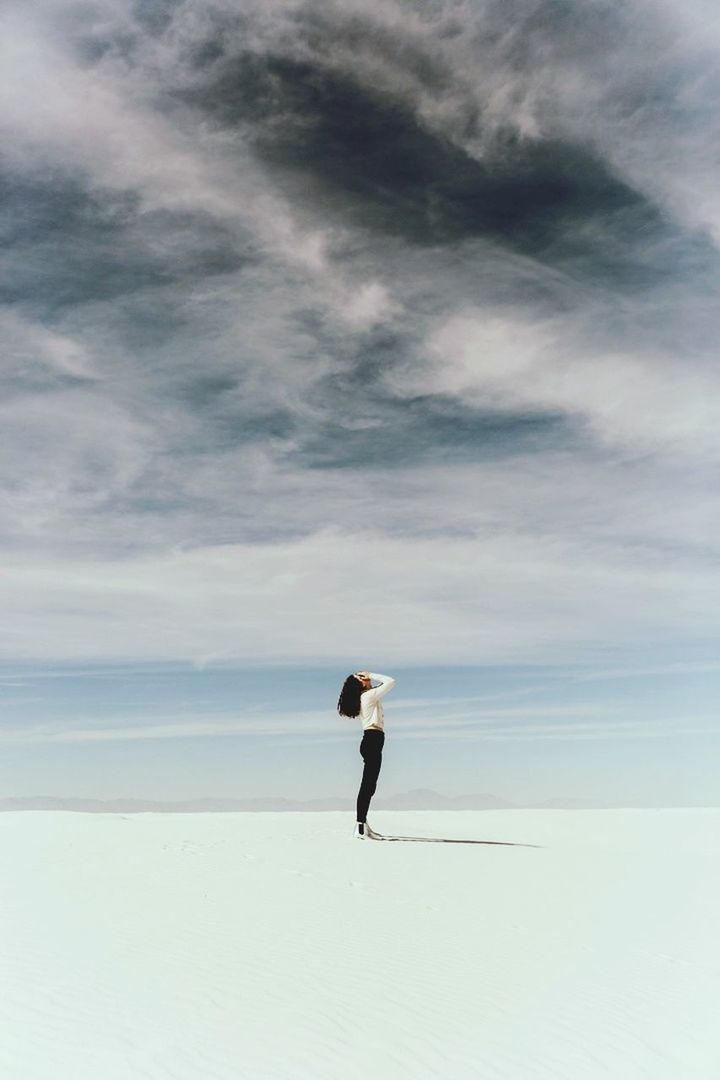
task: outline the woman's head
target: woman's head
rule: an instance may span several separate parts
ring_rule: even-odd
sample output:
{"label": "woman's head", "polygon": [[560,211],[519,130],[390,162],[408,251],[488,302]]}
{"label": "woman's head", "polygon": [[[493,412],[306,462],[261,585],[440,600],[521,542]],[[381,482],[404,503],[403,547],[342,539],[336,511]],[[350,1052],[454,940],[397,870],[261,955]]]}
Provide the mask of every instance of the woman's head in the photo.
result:
{"label": "woman's head", "polygon": [[371,681],[367,672],[357,672],[347,676],[344,682],[338,701],[337,710],[340,715],[351,718],[357,717],[360,712],[360,699],[363,692],[371,687]]}

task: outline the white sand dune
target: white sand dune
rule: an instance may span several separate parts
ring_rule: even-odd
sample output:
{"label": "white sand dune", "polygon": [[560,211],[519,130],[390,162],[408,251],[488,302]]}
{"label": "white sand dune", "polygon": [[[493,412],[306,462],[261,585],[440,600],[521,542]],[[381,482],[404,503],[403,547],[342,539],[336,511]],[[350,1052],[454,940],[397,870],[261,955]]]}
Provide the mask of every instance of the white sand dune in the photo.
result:
{"label": "white sand dune", "polygon": [[370,814],[373,826],[386,834],[505,841],[508,845],[354,841],[352,812],[98,815],[48,812],[0,814],[2,947],[0,1013],[0,1075],[11,1080],[399,1080],[586,1080],[716,1080],[720,1075],[720,905],[720,810],[390,812]]}

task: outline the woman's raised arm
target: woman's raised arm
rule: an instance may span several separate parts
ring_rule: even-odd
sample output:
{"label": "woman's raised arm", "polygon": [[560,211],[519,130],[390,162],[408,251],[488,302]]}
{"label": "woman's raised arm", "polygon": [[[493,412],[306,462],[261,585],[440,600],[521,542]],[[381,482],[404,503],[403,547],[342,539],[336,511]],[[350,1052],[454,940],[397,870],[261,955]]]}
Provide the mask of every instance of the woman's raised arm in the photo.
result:
{"label": "woman's raised arm", "polygon": [[[372,688],[364,692],[362,696],[374,704],[395,686],[396,680],[392,677],[378,673],[368,672],[370,679],[376,681],[380,681],[380,686]],[[366,696],[373,695],[368,699]]]}

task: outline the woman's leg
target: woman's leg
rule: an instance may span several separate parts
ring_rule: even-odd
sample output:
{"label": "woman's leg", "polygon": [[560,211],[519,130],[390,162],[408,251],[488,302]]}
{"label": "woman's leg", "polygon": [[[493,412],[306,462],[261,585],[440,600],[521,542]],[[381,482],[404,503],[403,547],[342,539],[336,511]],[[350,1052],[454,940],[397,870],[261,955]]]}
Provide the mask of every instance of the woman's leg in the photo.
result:
{"label": "woman's leg", "polygon": [[384,738],[383,732],[376,735],[364,735],[360,747],[360,752],[364,761],[363,775],[357,799],[356,810],[356,821],[365,824],[370,801],[376,790],[377,782],[381,767]]}

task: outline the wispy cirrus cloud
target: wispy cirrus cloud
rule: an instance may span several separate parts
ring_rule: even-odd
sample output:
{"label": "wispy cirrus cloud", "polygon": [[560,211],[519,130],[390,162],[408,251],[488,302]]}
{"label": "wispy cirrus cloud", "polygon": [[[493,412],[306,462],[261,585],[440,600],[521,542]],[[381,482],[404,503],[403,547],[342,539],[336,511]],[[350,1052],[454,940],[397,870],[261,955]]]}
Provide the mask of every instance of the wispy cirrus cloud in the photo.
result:
{"label": "wispy cirrus cloud", "polygon": [[[410,740],[435,740],[443,742],[509,742],[619,740],[654,738],[681,738],[718,734],[712,717],[700,715],[672,715],[639,719],[630,715],[611,718],[607,715],[608,704],[564,704],[522,709],[479,709],[470,713],[459,713],[451,706],[441,715],[435,702],[432,715],[415,717],[410,723],[397,718],[394,725],[395,737],[403,742]],[[289,719],[287,713],[222,717],[201,715],[182,718],[155,716],[143,724],[133,715],[109,717],[103,725],[88,718],[85,724],[28,724],[15,728],[9,726],[0,728],[0,745],[12,746],[121,743],[160,740],[213,739],[247,736],[268,738],[297,737],[300,729],[304,740],[345,740],[347,735],[325,711],[296,713]]]}

